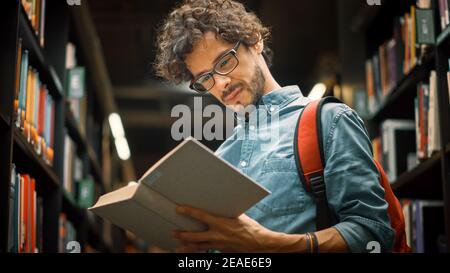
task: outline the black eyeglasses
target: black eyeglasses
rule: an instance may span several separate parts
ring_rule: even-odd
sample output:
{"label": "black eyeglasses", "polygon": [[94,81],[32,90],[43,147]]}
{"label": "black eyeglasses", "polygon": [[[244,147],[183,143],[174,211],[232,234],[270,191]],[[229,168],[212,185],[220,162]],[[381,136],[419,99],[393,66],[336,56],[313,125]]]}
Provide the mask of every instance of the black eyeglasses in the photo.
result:
{"label": "black eyeglasses", "polygon": [[214,86],[215,82],[214,78],[214,74],[218,74],[224,76],[230,73],[238,66],[239,62],[237,55],[237,51],[240,45],[241,41],[238,41],[235,46],[222,56],[219,60],[215,65],[212,71],[207,72],[202,74],[195,78],[191,81],[190,88],[200,93],[204,93],[210,90]]}

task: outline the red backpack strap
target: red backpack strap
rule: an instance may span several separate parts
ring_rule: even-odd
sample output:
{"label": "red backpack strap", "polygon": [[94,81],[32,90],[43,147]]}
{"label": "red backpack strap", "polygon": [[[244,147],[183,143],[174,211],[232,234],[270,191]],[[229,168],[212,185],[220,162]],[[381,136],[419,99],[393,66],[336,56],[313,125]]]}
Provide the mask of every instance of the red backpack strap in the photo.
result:
{"label": "red backpack strap", "polygon": [[385,191],[385,199],[388,204],[388,214],[391,222],[391,226],[395,231],[396,234],[394,244],[393,251],[397,252],[405,253],[412,252],[407,243],[407,240],[405,228],[405,221],[403,213],[402,207],[399,201],[396,197],[391,187],[387,177],[381,165],[378,161],[374,160],[380,175],[380,179],[381,185]]}
{"label": "red backpack strap", "polygon": [[310,102],[301,113],[298,119],[294,139],[294,153],[299,176],[306,191],[313,195],[316,206],[316,227],[318,231],[332,226],[335,221],[333,214],[330,210],[326,194],[326,187],[324,179],[324,172],[325,164],[323,143],[321,117],[321,111],[322,107],[325,103],[332,102],[342,103],[334,97],[326,97],[322,99]]}

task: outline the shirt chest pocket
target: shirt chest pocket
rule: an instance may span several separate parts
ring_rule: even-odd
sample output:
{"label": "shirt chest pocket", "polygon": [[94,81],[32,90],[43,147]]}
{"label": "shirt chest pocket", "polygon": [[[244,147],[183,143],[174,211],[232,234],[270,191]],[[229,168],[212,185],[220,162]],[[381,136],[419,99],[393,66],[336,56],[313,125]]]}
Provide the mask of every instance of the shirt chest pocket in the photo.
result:
{"label": "shirt chest pocket", "polygon": [[294,158],[266,158],[263,163],[263,168],[259,176],[258,182],[272,192],[272,193],[256,205],[260,210],[273,215],[288,215],[302,212],[304,209],[305,193],[300,183]]}

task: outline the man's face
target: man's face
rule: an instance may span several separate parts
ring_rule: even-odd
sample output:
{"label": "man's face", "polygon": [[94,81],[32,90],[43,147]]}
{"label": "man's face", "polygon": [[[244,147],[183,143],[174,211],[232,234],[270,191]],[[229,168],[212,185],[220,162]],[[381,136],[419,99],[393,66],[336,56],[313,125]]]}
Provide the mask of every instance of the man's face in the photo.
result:
{"label": "man's face", "polygon": [[[215,85],[208,91],[222,103],[233,110],[237,112],[243,108],[251,104],[255,104],[258,99],[262,96],[265,79],[262,71],[257,64],[256,59],[257,53],[255,49],[251,47],[247,49],[242,43],[237,51],[237,57],[239,61],[239,65],[230,73],[226,76],[214,74]],[[213,32],[206,32],[203,37],[194,47],[191,53],[187,55],[185,62],[188,68],[194,77],[207,72],[211,71],[216,64],[215,61],[218,57],[229,51],[234,45],[227,42],[221,39],[217,39]]]}

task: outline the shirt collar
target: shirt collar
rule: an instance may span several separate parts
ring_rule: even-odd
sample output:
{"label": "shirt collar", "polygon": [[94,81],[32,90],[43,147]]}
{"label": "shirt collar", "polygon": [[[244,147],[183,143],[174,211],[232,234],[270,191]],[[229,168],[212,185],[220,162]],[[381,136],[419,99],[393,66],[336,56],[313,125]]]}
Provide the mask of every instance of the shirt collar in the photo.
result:
{"label": "shirt collar", "polygon": [[271,106],[276,106],[281,109],[288,104],[294,100],[298,98],[303,97],[303,95],[300,89],[297,85],[292,85],[290,86],[286,86],[279,89],[274,90],[268,93],[261,97],[257,104],[258,105],[264,105],[270,113]]}
{"label": "shirt collar", "polygon": [[[277,110],[279,111],[291,102],[299,98],[304,98],[304,97],[300,89],[297,85],[289,85],[291,86],[286,86],[279,89],[276,89],[264,95],[257,101],[256,105],[256,109],[260,109],[262,106],[266,110],[268,114],[270,114]],[[237,119],[241,121],[245,121],[245,118],[239,115],[236,115]],[[249,114],[251,115],[255,114],[254,112]]]}

